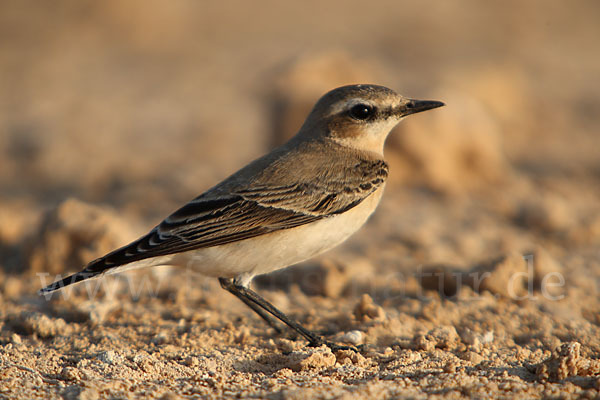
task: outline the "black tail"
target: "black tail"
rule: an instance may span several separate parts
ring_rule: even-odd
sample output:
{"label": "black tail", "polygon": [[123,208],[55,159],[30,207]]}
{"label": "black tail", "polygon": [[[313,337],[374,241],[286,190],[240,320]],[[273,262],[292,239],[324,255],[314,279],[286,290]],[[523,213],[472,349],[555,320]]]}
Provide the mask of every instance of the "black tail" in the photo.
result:
{"label": "black tail", "polygon": [[76,283],[101,275],[123,265],[142,260],[153,256],[154,254],[140,249],[140,245],[144,245],[148,243],[155,234],[153,229],[149,234],[127,245],[113,251],[91,262],[81,271],[53,283],[40,290],[38,293],[42,295],[50,293]]}
{"label": "black tail", "polygon": [[101,272],[91,272],[86,269],[82,271],[71,275],[60,280],[56,281],[40,290],[38,292],[39,295],[44,295],[61,289],[72,284],[74,284],[101,274]]}
{"label": "black tail", "polygon": [[[128,260],[124,257],[122,257],[122,254],[126,253],[131,245],[127,245],[91,262],[81,271],[54,282],[37,292],[41,295],[47,294],[63,288],[70,285],[78,283],[82,281],[102,275],[110,271],[127,263]],[[119,258],[117,262],[113,261],[115,257]]]}

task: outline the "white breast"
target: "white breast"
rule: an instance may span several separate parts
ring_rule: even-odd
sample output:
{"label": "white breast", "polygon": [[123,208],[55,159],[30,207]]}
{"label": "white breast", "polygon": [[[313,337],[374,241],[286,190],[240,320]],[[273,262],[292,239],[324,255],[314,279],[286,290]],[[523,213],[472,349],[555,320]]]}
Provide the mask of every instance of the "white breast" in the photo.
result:
{"label": "white breast", "polygon": [[175,264],[191,268],[195,272],[214,277],[237,278],[239,282],[247,283],[254,275],[266,273],[298,263],[324,252],[341,243],[361,227],[376,208],[383,192],[383,186],[357,206],[346,212],[298,227],[279,231],[258,237],[223,245],[191,251],[176,257]]}

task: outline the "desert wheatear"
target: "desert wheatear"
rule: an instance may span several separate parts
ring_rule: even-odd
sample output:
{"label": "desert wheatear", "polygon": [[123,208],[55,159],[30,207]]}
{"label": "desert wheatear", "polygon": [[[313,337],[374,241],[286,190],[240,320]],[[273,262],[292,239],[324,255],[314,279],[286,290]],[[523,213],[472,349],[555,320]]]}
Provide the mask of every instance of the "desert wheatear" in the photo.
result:
{"label": "desert wheatear", "polygon": [[248,287],[254,275],[267,273],[308,259],[338,245],[359,229],[373,212],[380,201],[388,173],[388,166],[383,158],[384,142],[391,129],[405,116],[443,106],[442,102],[406,99],[386,87],[372,85],[353,85],[337,88],[327,93],[318,101],[296,136],[287,143],[254,161],[173,213],[143,237],[88,264],[82,271],[55,282],[39,291],[45,294],[83,280],[132,267],[163,265],[188,265],[191,259],[195,271],[218,278],[222,287],[235,295],[274,327],[273,315],[305,337],[311,345],[327,344],[331,347],[339,347],[327,342],[319,335],[306,329],[286,316]]}

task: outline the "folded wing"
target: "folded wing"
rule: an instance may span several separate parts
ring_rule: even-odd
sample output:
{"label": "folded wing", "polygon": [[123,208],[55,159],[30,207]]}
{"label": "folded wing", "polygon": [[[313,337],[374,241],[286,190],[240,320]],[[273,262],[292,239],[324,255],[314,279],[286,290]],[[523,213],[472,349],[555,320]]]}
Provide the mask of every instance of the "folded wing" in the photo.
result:
{"label": "folded wing", "polygon": [[322,177],[286,185],[278,185],[276,180],[270,184],[261,184],[260,179],[250,185],[232,188],[228,194],[209,192],[195,199],[172,214],[145,236],[88,264],[84,270],[42,289],[42,293],[47,293],[71,284],[102,274],[120,266],[141,260],[236,242],[277,231],[296,227],[341,213],[356,206],[382,185],[387,175],[387,165],[382,161],[364,161],[372,164],[367,165],[359,164],[347,171],[330,171]]}

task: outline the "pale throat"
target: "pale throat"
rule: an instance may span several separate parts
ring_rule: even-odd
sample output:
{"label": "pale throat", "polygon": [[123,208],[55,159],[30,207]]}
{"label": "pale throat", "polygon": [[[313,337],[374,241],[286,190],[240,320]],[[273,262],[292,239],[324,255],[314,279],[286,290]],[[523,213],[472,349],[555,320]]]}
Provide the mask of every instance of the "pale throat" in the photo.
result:
{"label": "pale throat", "polygon": [[341,144],[358,150],[371,152],[383,157],[385,141],[391,130],[398,124],[399,120],[394,118],[379,122],[376,122],[368,125],[355,128],[351,134],[335,137],[334,140]]}

